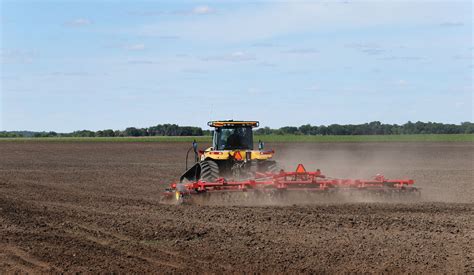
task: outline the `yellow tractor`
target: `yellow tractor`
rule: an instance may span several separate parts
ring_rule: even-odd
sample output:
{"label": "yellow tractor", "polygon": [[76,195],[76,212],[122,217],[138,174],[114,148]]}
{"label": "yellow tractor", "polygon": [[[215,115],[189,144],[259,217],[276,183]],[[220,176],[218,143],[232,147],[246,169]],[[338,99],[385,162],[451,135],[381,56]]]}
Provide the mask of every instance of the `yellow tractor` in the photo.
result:
{"label": "yellow tractor", "polygon": [[[212,146],[204,150],[197,150],[197,142],[193,142],[193,146],[188,152],[186,159],[186,171],[180,178],[180,183],[199,181],[210,182],[214,182],[219,178],[231,178],[235,180],[241,180],[254,177],[255,172],[275,172],[279,171],[275,161],[269,159],[273,158],[274,150],[264,150],[264,142],[258,141],[258,149],[254,151],[253,129],[259,126],[259,121],[241,121],[227,120],[225,121],[212,121],[208,122],[208,126],[215,128],[213,132]],[[187,167],[188,155],[192,148],[194,150],[195,158],[195,164],[190,168]]]}

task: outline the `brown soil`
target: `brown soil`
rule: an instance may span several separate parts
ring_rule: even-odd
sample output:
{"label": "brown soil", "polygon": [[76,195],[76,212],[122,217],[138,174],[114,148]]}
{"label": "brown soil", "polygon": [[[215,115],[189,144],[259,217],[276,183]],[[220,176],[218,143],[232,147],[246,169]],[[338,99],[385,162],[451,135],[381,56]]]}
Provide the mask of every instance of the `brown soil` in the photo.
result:
{"label": "brown soil", "polygon": [[288,167],[294,167],[299,162],[305,163],[308,169],[320,168],[326,174],[336,177],[367,177],[383,171],[388,177],[412,177],[422,189],[422,201],[415,203],[336,202],[279,206],[211,206],[185,205],[177,206],[160,204],[160,194],[166,184],[177,178],[184,168],[184,156],[187,144],[177,143],[1,143],[0,148],[0,272],[95,272],[99,271],[122,272],[203,272],[207,273],[278,272],[313,272],[474,273],[473,182],[473,165],[474,147],[473,143],[399,143],[307,144],[274,144],[278,158]]}

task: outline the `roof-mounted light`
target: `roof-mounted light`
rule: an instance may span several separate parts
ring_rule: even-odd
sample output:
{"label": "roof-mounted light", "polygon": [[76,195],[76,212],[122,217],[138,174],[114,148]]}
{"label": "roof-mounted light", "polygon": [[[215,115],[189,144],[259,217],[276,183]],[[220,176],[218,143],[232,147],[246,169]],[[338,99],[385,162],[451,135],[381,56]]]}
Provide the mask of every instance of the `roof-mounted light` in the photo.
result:
{"label": "roof-mounted light", "polygon": [[259,126],[259,122],[257,121],[238,121],[228,120],[226,121],[210,121],[208,122],[208,126],[217,128],[224,127],[257,127]]}

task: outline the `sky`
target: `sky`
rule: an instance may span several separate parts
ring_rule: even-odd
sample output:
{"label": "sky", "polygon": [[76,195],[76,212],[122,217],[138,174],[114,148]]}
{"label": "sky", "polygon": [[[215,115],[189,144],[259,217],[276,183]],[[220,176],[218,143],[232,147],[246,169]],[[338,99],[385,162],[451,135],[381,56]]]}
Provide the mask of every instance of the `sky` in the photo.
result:
{"label": "sky", "polygon": [[262,126],[278,127],[303,125],[354,124],[376,121],[401,124],[410,121],[457,123],[473,120],[473,5],[471,1],[235,1],[46,1],[0,0],[0,82],[0,130],[23,130],[67,132],[76,130],[123,129],[127,127],[146,127],[164,123],[205,127],[208,120],[223,119],[259,120]]}

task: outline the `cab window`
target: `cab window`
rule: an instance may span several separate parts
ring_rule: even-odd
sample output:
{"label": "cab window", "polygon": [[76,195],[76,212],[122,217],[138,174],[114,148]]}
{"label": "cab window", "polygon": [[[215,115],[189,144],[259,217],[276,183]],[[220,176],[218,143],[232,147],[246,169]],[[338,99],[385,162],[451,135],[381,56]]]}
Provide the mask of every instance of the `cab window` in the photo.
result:
{"label": "cab window", "polygon": [[240,127],[238,128],[217,128],[214,134],[214,147],[218,150],[231,150],[236,149],[253,150],[253,135],[251,127]]}

